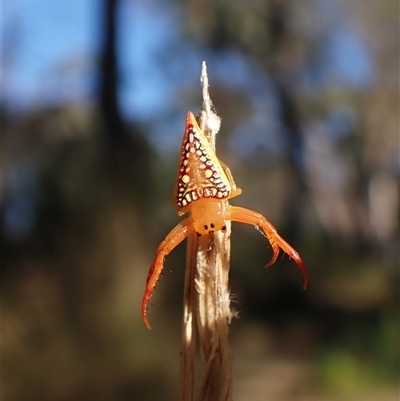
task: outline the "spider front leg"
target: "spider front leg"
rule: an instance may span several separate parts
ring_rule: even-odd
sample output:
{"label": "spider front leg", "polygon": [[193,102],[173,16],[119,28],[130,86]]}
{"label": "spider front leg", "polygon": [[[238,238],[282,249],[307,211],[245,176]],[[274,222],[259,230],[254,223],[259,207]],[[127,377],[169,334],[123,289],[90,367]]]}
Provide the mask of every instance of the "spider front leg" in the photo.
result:
{"label": "spider front leg", "polygon": [[150,331],[151,327],[147,318],[147,314],[148,304],[151,298],[153,290],[158,280],[164,266],[164,258],[190,234],[194,231],[191,219],[187,218],[178,224],[167,236],[158,248],[156,256],[150,268],[147,279],[145,292],[142,301],[142,317],[146,326]]}
{"label": "spider front leg", "polygon": [[277,232],[275,228],[265,217],[258,213],[241,207],[229,206],[225,219],[243,223],[253,225],[262,229],[271,244],[273,251],[273,255],[271,260],[266,267],[271,266],[276,260],[281,249],[290,257],[294,259],[300,270],[303,276],[303,289],[307,288],[308,279],[308,275],[305,267],[297,251],[290,246]]}

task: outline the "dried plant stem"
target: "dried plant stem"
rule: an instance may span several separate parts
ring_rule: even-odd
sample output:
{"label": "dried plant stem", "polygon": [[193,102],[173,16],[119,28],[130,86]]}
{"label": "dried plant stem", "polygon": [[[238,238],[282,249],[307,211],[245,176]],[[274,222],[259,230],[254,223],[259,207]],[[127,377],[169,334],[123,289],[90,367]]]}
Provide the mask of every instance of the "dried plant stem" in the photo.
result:
{"label": "dried plant stem", "polygon": [[195,368],[196,346],[196,327],[195,316],[196,304],[195,288],[196,254],[198,245],[196,235],[192,234],[187,239],[186,262],[184,289],[184,312],[182,330],[181,364],[180,369],[180,381],[181,385],[180,398],[181,401],[194,401],[195,389]]}
{"label": "dried plant stem", "polygon": [[[227,224],[227,229],[225,233],[220,232],[201,237],[191,236],[188,241],[187,252],[184,297],[184,318],[182,330],[181,369],[181,401],[232,401],[232,360],[229,349],[228,336],[228,326],[232,316],[230,308],[229,277],[230,239],[230,224]],[[203,93],[203,106],[198,123],[215,151],[215,137],[220,127],[220,119],[214,112],[208,90],[208,80],[205,62],[203,62],[202,68],[201,81]],[[196,329],[203,362],[201,380],[196,381]]]}

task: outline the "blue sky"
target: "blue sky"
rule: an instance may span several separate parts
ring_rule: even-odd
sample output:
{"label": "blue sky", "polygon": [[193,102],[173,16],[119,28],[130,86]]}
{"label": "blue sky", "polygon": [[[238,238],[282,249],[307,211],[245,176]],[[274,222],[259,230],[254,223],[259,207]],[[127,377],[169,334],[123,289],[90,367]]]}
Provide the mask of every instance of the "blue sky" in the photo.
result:
{"label": "blue sky", "polygon": [[[246,94],[255,112],[249,121],[244,121],[231,132],[233,154],[251,160],[255,150],[265,147],[278,154],[284,142],[278,115],[279,105],[268,77],[255,61],[245,57],[238,49],[229,49],[215,54],[199,43],[185,38],[182,31],[184,11],[171,0],[124,0],[121,7],[119,39],[121,77],[120,102],[123,114],[128,119],[153,123],[147,133],[147,138],[160,151],[175,149],[183,128],[182,119],[188,109],[197,110],[200,104],[188,104],[191,98],[178,101],[175,93],[185,93],[185,88],[200,88],[199,80],[201,61],[207,60],[211,84],[218,82],[233,86]],[[71,102],[94,103],[98,75],[97,62],[101,44],[100,25],[102,0],[11,0],[2,3],[3,60],[2,65],[2,100],[9,111],[33,110]],[[316,60],[307,62],[299,72],[299,89],[305,96],[323,92],[331,85],[344,85],[355,91],[363,90],[374,84],[376,70],[374,60],[365,43],[360,39],[353,19],[347,18],[343,0],[313,0],[320,8],[321,15],[325,14],[328,27],[323,26],[324,34],[315,39],[319,52]],[[13,197],[5,217],[7,227],[17,236],[29,232],[34,223],[35,175],[33,165],[18,163],[9,171],[11,181],[21,185],[12,189]],[[326,121],[341,135],[347,135],[354,123],[354,111],[351,106],[343,105],[344,109],[332,110]],[[166,124],[161,116],[175,113],[180,106],[183,114]]]}
{"label": "blue sky", "polygon": [[[99,23],[102,11],[99,0],[71,0],[65,1],[43,0],[14,0],[3,3],[3,98],[9,108],[14,109],[37,107],[79,100],[90,101],[94,93],[97,77],[96,62],[101,42]],[[156,0],[135,2],[126,0],[122,4],[119,38],[121,61],[122,83],[120,95],[123,113],[128,118],[148,119],[168,108],[163,99],[172,99],[177,78],[184,83],[197,85],[201,61],[209,55],[198,43],[185,43],[180,30],[183,10],[172,6],[173,2]],[[334,19],[328,42],[324,48],[324,57],[326,64],[323,80],[329,83],[329,78],[336,77],[347,85],[362,88],[373,80],[373,60],[351,25],[340,15],[335,15],[340,21],[335,29]],[[227,69],[234,85],[250,80],[255,71],[238,53],[227,52],[217,60],[211,60],[213,74],[223,80]],[[175,62],[162,69],[160,65],[166,43],[172,49],[176,49]],[[343,7],[341,0],[319,0],[321,10],[333,15],[332,10]],[[176,78],[171,80],[165,79],[168,75]]]}
{"label": "blue sky", "polygon": [[98,32],[93,14],[99,12],[97,0],[74,0],[66,1],[32,0],[14,0],[3,3],[3,55],[5,62],[3,69],[4,86],[3,90],[4,98],[12,108],[28,108],[37,103],[41,104],[62,102],[71,97],[80,96],[90,90],[91,73],[92,61],[99,47]]}
{"label": "blue sky", "polygon": [[[41,0],[14,0],[3,5],[3,33],[4,39],[3,54],[5,62],[2,69],[3,75],[3,99],[11,110],[27,109],[79,100],[91,100],[94,94],[97,77],[96,61],[101,43],[100,23],[102,11],[99,0],[73,0],[63,1]],[[121,106],[126,118],[148,118],[157,113],[162,105],[160,99],[170,98],[174,87],[167,80],[156,59],[165,43],[172,45],[179,40],[179,14],[177,10],[170,7],[168,2],[154,0],[146,2],[121,2],[119,41],[121,76]],[[199,56],[198,73],[199,73],[201,60]]]}

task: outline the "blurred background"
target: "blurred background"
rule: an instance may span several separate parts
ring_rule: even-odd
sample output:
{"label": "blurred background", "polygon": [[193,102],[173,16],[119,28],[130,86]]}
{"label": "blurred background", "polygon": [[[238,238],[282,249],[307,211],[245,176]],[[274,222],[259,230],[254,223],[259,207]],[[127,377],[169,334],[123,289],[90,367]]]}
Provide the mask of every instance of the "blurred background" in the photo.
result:
{"label": "blurred background", "polygon": [[231,202],[263,213],[301,254],[310,275],[308,291],[302,291],[302,279],[293,261],[284,256],[267,272],[264,268],[272,253],[263,236],[250,226],[233,224],[231,275],[233,307],[240,315],[231,325],[231,341],[234,360],[234,399],[240,401],[399,400],[399,307],[398,224],[399,132],[399,3],[395,0],[252,0],[248,1],[176,0],[13,0],[2,5],[2,245],[2,394],[6,401],[129,400],[177,400],[178,394],[179,353],[185,245],[181,246],[167,258],[162,283],[158,285],[149,314],[153,330],[148,332],[140,318],[140,304],[148,269],[160,241],[179,220],[170,201],[176,173],[179,149],[187,110],[198,112],[202,104],[199,79],[202,60],[207,61],[211,95],[223,125],[217,140],[217,155],[229,166],[243,194]]}

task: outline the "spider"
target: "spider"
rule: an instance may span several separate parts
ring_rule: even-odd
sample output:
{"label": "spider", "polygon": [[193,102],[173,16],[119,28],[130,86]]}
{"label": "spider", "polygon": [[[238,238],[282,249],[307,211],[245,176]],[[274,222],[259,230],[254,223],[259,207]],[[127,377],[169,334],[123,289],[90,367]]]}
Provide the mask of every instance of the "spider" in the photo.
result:
{"label": "spider", "polygon": [[188,236],[194,233],[200,236],[226,230],[226,221],[231,221],[243,223],[255,226],[261,230],[269,241],[273,251],[273,257],[266,267],[272,266],[277,259],[280,249],[295,260],[303,276],[303,289],[307,286],[308,278],[306,269],[299,255],[277,232],[273,225],[259,213],[244,208],[229,205],[228,200],[241,194],[241,189],[236,186],[229,168],[218,159],[205,136],[199,127],[195,117],[192,112],[188,112],[185,130],[182,142],[178,174],[173,193],[173,199],[179,216],[190,213],[189,217],[177,224],[160,244],[148,274],[145,291],[142,302],[142,318],[147,328],[151,329],[147,316],[147,311],[153,290],[162,271],[165,257]]}

